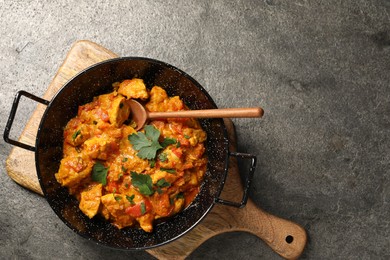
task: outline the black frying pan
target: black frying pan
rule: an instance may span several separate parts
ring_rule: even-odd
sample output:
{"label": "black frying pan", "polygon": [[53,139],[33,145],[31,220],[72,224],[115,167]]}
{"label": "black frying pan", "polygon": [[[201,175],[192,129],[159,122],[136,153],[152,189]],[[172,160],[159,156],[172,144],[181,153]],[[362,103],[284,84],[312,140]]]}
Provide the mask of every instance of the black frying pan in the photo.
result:
{"label": "black frying pan", "polygon": [[[233,153],[228,150],[227,130],[222,119],[206,119],[200,120],[202,127],[207,133],[208,138],[206,144],[208,160],[207,171],[200,192],[193,202],[182,212],[160,223],[156,223],[152,234],[136,228],[126,228],[119,230],[101,217],[88,218],[78,208],[79,203],[74,197],[69,195],[68,191],[57,182],[54,175],[58,170],[62,155],[63,130],[68,121],[77,114],[78,106],[92,101],[93,97],[105,93],[112,91],[112,83],[135,77],[142,78],[149,89],[156,84],[166,90],[169,96],[179,95],[190,109],[210,109],[217,108],[213,100],[200,84],[184,72],[168,64],[153,59],[130,57],[109,60],[95,65],[83,71],[63,86],[50,102],[23,91],[17,93],[4,134],[4,140],[9,143],[35,152],[36,169],[41,187],[46,198],[51,207],[66,225],[82,236],[103,245],[115,248],[134,250],[151,248],[165,244],[179,237],[187,232],[200,222],[216,203],[239,207],[245,206],[248,198],[248,189],[255,169],[256,157],[249,154]],[[35,147],[24,144],[9,138],[9,134],[21,95],[47,105],[38,130]],[[252,160],[245,186],[243,198],[240,203],[223,200],[219,198],[225,181],[230,156],[246,158]]]}

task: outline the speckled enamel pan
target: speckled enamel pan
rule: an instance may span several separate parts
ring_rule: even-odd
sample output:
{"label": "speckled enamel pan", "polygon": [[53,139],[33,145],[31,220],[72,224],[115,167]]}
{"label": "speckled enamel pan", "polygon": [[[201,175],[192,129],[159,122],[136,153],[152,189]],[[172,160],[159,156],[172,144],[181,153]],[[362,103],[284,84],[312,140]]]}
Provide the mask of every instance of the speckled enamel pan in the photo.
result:
{"label": "speckled enamel pan", "polygon": [[[48,202],[53,210],[66,225],[80,235],[99,244],[115,248],[130,250],[141,250],[156,247],[170,242],[178,238],[196,226],[207,214],[216,202],[229,206],[241,207],[245,206],[248,196],[248,188],[255,169],[256,157],[249,154],[235,153],[228,151],[229,144],[226,128],[222,119],[202,119],[200,122],[208,137],[206,144],[208,160],[207,171],[200,192],[193,202],[185,210],[171,218],[156,223],[153,232],[149,233],[137,228],[126,228],[119,230],[101,217],[88,218],[79,209],[78,202],[74,197],[69,195],[68,191],[57,182],[54,175],[58,170],[62,155],[63,130],[67,122],[77,114],[78,106],[92,101],[93,97],[111,91],[113,82],[136,77],[142,78],[149,89],[156,84],[166,90],[169,96],[179,95],[190,109],[208,109],[217,108],[211,97],[200,84],[184,72],[166,63],[152,59],[135,57],[123,57],[101,62],[86,69],[65,84],[54,97],[51,101],[44,100],[24,91],[19,91],[16,96],[4,134],[5,141],[12,144],[35,152],[36,169],[41,187]],[[21,96],[25,96],[43,104],[47,106],[39,126],[35,147],[24,144],[9,138],[9,134]],[[241,202],[226,201],[219,198],[225,182],[230,156],[242,157],[251,160],[251,165]]]}

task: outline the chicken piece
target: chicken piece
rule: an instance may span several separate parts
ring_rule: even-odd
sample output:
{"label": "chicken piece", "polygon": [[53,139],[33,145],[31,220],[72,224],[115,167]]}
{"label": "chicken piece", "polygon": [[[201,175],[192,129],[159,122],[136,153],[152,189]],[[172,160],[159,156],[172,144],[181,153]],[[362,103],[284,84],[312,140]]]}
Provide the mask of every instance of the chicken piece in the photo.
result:
{"label": "chicken piece", "polygon": [[166,217],[170,215],[174,209],[174,207],[173,202],[171,205],[171,200],[168,194],[166,193],[158,194],[160,193],[155,193],[151,198],[151,200],[150,201],[153,206],[154,212],[157,215],[156,218],[162,217]]}
{"label": "chicken piece", "polygon": [[183,209],[185,202],[184,198],[180,197],[177,197],[176,195],[176,199],[174,201],[174,208],[172,214],[175,214],[179,212]]}
{"label": "chicken piece", "polygon": [[182,148],[178,148],[174,146],[170,146],[166,148],[162,151],[164,152],[160,153],[159,160],[160,167],[165,168],[181,168],[182,164],[182,159],[181,161],[182,153],[183,153]]}
{"label": "chicken piece", "polygon": [[102,191],[102,184],[98,184],[93,186],[88,188],[88,189],[81,192],[81,197],[79,207],[82,212],[90,218],[94,217],[98,212],[101,201]]}
{"label": "chicken piece", "polygon": [[144,100],[148,99],[149,95],[146,89],[146,87],[142,79],[134,78],[130,80],[125,80],[121,82],[119,86],[118,93],[123,95],[127,97],[127,99],[131,99],[131,98]]}
{"label": "chicken piece", "polygon": [[93,162],[85,158],[79,157],[72,157],[68,156],[61,160],[59,171],[55,175],[57,180],[62,186],[71,187],[76,185],[89,176],[91,172],[93,167]]}
{"label": "chicken piece", "polygon": [[150,175],[152,179],[152,183],[155,184],[161,179],[166,178],[169,173],[165,171],[157,170],[152,174]]}
{"label": "chicken piece", "polygon": [[137,219],[138,223],[139,221],[140,226],[144,231],[148,232],[152,232],[153,230],[153,225],[154,215],[149,213],[146,214],[138,218]]}
{"label": "chicken piece", "polygon": [[149,111],[156,112],[166,111],[165,104],[167,101],[168,103],[168,96],[165,90],[160,87],[156,86],[155,86],[151,89],[150,94],[150,100],[146,105],[146,107]]}
{"label": "chicken piece", "polygon": [[132,226],[134,222],[134,218],[129,215],[125,213],[125,209],[130,206],[130,202],[126,199],[126,197],[120,194],[115,194],[111,193],[101,197],[101,201],[103,204],[105,208],[109,213],[114,225],[118,227],[120,229],[128,226]]}
{"label": "chicken piece", "polygon": [[91,158],[94,159],[107,160],[108,156],[113,153],[114,153],[117,148],[118,150],[118,145],[116,144],[115,139],[103,135],[98,137],[93,137],[84,142],[84,150],[87,155]]}
{"label": "chicken piece", "polygon": [[193,146],[194,146],[205,141],[207,137],[206,133],[201,129],[185,128],[183,131],[184,136],[188,136],[189,138],[188,140],[192,147]]}
{"label": "chicken piece", "polygon": [[128,103],[124,97],[119,95],[113,100],[110,108],[108,111],[109,119],[110,123],[116,127],[120,127],[123,123],[123,122],[127,120],[130,114],[130,107]]}

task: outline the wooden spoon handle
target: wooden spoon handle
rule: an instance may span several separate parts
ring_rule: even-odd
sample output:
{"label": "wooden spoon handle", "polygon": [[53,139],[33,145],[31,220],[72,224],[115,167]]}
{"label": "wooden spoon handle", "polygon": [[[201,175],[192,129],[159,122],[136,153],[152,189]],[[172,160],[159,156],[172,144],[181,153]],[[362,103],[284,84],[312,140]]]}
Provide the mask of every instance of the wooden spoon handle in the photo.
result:
{"label": "wooden spoon handle", "polygon": [[262,117],[264,113],[263,109],[259,107],[252,108],[233,108],[217,109],[195,110],[176,111],[168,112],[148,112],[148,118],[152,119],[161,118],[187,118],[185,117],[194,118],[243,118]]}

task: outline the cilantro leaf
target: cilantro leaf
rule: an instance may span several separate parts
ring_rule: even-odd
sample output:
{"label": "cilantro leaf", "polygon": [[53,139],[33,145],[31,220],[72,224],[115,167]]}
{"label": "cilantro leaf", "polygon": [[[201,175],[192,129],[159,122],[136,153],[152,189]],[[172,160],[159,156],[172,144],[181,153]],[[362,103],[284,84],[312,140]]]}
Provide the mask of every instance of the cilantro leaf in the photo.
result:
{"label": "cilantro leaf", "polygon": [[184,194],[180,192],[180,194],[179,192],[176,196],[176,199],[184,199]]}
{"label": "cilantro leaf", "polygon": [[176,170],[174,169],[164,168],[160,168],[161,171],[163,171],[174,174],[176,173]]}
{"label": "cilantro leaf", "polygon": [[148,139],[144,133],[140,132],[139,132],[136,134],[134,133],[128,136],[128,139],[133,146],[135,150],[139,150],[145,147],[151,146],[152,142],[152,141]]}
{"label": "cilantro leaf", "polygon": [[162,188],[166,187],[170,187],[171,185],[170,183],[165,180],[165,178],[160,179],[157,183],[156,183],[158,187]]}
{"label": "cilantro leaf", "polygon": [[137,156],[143,159],[146,159],[151,160],[155,158],[158,150],[162,148],[158,143],[152,143],[149,147],[145,147],[141,148],[137,154]]}
{"label": "cilantro leaf", "polygon": [[170,145],[172,144],[176,144],[177,142],[177,140],[173,138],[163,138],[165,139],[161,142],[161,146],[164,148],[165,148]]}
{"label": "cilantro leaf", "polygon": [[134,199],[135,195],[134,194],[130,196],[126,195],[126,199],[132,204],[130,205],[135,205]]}
{"label": "cilantro leaf", "polygon": [[150,160],[149,159],[150,167],[153,168],[154,168],[156,163],[154,159]]}
{"label": "cilantro leaf", "polygon": [[81,134],[81,130],[77,130],[77,131],[73,133],[72,138],[72,139],[74,142],[77,137],[78,136]]}
{"label": "cilantro leaf", "polygon": [[146,206],[144,202],[141,202],[140,206],[141,208],[141,213],[143,216],[146,212]]}
{"label": "cilantro leaf", "polygon": [[135,150],[138,150],[137,156],[143,159],[146,159],[151,160],[155,158],[158,150],[162,149],[163,148],[158,141],[160,134],[159,130],[155,128],[155,127],[151,125],[147,125],[144,129],[145,129],[145,133],[139,132],[136,134],[132,134],[127,137]]}
{"label": "cilantro leaf", "polygon": [[102,163],[98,162],[97,161],[93,167],[92,174],[91,176],[93,181],[99,182],[106,186],[107,183],[107,179],[106,181],[107,176],[108,168],[104,167],[104,166]]}
{"label": "cilantro leaf", "polygon": [[139,174],[136,172],[131,172],[131,177],[133,186],[137,188],[141,194],[148,196],[152,195],[154,193],[152,180],[150,176],[146,174]]}
{"label": "cilantro leaf", "polygon": [[158,129],[151,125],[147,125],[143,128],[145,129],[145,133],[146,137],[150,139],[153,142],[158,142],[159,137],[160,135],[160,131]]}
{"label": "cilantro leaf", "polygon": [[161,162],[163,162],[167,161],[168,157],[167,159],[167,154],[165,153],[161,153],[158,157]]}

